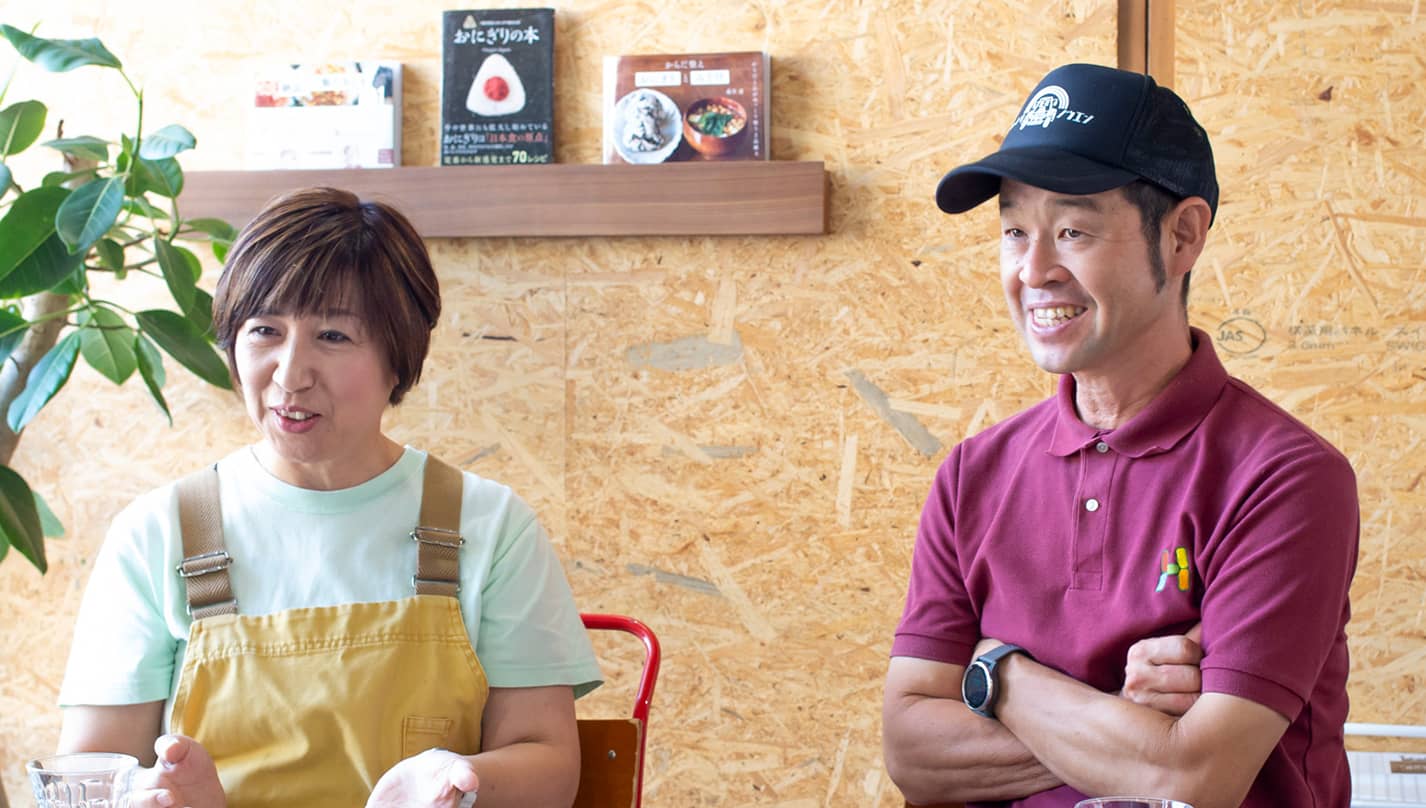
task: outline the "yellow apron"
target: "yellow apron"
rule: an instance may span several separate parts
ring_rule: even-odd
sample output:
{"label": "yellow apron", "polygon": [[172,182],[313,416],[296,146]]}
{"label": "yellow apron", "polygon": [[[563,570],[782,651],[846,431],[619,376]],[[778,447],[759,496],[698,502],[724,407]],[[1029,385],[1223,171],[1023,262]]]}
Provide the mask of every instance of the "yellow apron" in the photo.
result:
{"label": "yellow apron", "polygon": [[480,750],[480,723],[488,692],[487,680],[468,638],[458,599],[461,472],[428,456],[419,526],[411,533],[420,548],[414,596],[396,601],[291,609],[268,615],[238,615],[227,572],[231,560],[222,546],[216,469],[205,469],[180,482],[179,495],[185,559],[178,569],[187,584],[189,607],[195,618],[170,714],[170,731],[195,737],[214,757],[230,808],[277,806],[352,808],[364,804],[379,777],[399,761],[436,746],[471,755]]}

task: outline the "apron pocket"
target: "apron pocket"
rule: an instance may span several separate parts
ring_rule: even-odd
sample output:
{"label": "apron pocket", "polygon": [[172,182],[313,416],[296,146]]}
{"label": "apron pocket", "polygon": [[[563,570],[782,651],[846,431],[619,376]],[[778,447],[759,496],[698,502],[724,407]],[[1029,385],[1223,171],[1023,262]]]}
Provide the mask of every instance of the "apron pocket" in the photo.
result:
{"label": "apron pocket", "polygon": [[455,721],[449,718],[413,715],[408,715],[403,719],[402,738],[402,759],[409,758],[429,749],[446,746],[448,736]]}

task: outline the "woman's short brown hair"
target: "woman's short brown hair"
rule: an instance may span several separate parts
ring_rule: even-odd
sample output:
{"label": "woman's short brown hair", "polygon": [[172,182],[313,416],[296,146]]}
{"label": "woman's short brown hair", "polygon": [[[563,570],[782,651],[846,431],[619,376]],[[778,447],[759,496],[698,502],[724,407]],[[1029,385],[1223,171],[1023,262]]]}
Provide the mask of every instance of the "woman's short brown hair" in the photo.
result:
{"label": "woman's short brown hair", "polygon": [[235,334],[249,318],[271,311],[302,316],[350,309],[362,317],[371,335],[381,344],[397,382],[388,398],[395,405],[418,380],[440,310],[439,286],[426,247],[410,222],[393,207],[379,202],[363,201],[348,191],[321,187],[298,190],[273,200],[241,231],[231,248],[214,297],[214,331],[236,380]]}

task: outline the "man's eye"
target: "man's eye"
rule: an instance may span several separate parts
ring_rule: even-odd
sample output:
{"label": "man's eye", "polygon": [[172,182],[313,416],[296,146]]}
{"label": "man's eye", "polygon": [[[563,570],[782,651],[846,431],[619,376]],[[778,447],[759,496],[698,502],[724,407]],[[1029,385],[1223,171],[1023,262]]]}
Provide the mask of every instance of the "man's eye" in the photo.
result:
{"label": "man's eye", "polygon": [[1084,233],[1073,228],[1065,228],[1062,232],[1062,237],[1069,239],[1076,239],[1082,237]]}
{"label": "man's eye", "polygon": [[1025,234],[1024,231],[1018,228],[1010,227],[1012,228],[1006,228],[1003,232],[1003,236],[1007,238],[1023,238]]}

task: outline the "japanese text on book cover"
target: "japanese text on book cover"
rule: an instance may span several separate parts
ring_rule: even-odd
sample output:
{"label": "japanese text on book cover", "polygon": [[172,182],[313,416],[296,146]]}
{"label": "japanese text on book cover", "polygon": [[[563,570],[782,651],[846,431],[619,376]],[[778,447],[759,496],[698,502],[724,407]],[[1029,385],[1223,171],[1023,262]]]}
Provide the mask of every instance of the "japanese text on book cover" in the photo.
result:
{"label": "japanese text on book cover", "polygon": [[440,140],[441,165],[552,163],[554,151],[553,102],[554,9],[486,9],[443,12],[442,114]]}
{"label": "japanese text on book cover", "polygon": [[603,162],[645,164],[677,161],[769,159],[768,148],[770,113],[770,58],[765,52],[732,52],[609,56],[604,59],[604,97]]}

